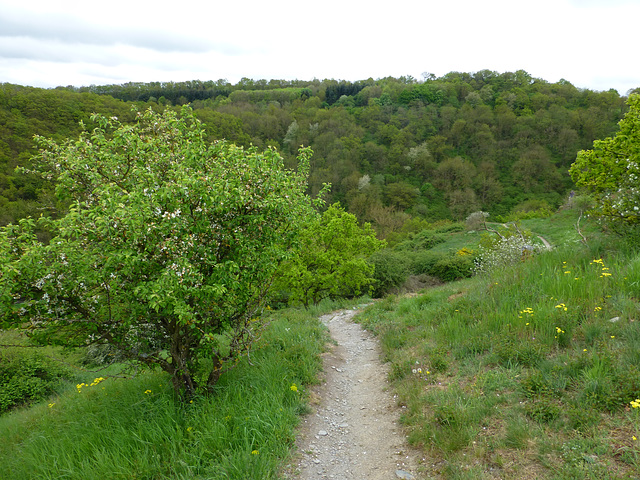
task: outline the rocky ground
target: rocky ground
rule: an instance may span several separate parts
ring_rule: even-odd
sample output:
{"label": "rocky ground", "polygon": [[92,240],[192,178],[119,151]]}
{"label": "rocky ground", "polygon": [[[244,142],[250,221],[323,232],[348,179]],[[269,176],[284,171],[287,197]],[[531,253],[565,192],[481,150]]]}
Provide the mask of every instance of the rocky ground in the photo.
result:
{"label": "rocky ground", "polygon": [[298,453],[287,470],[286,478],[299,480],[322,479],[360,479],[364,480],[419,479],[417,469],[419,457],[407,445],[401,428],[398,423],[400,412],[392,393],[388,389],[386,367],[381,363],[379,347],[374,336],[351,320],[358,310],[354,309],[331,313],[320,318],[329,329],[332,338],[336,343],[324,357],[324,382],[313,390],[311,396],[313,412],[303,418],[297,444]]}

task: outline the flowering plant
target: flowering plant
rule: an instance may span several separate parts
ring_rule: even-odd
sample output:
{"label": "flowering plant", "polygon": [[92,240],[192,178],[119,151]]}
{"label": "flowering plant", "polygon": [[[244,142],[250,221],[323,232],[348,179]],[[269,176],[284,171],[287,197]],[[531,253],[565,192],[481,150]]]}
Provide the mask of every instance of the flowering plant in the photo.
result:
{"label": "flowering plant", "polygon": [[56,181],[56,194],[73,202],[68,214],[58,219],[41,218],[37,222],[51,233],[51,242],[41,242],[35,235],[36,220],[29,219],[0,230],[0,327],[25,327],[36,341],[77,346],[110,344],[125,358],[162,368],[172,376],[174,388],[192,394],[198,386],[195,373],[202,365],[209,365],[203,384],[213,386],[223,369],[249,348],[259,325],[251,320],[258,317],[277,267],[287,257],[303,226],[316,215],[316,203],[306,195],[310,150],[300,150],[298,171],[288,171],[276,150],[243,149],[223,141],[206,142],[204,129],[187,106],[179,115],[169,109],[163,114],[138,111],[135,125],[123,125],[116,117],[92,116],[98,127],[60,145],[51,140],[37,139],[43,150],[34,158],[39,173]]}

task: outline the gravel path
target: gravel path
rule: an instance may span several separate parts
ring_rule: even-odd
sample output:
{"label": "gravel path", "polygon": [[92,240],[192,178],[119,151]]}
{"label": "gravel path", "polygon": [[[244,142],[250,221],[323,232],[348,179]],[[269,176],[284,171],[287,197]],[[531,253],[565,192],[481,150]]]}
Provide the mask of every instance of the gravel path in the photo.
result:
{"label": "gravel path", "polygon": [[379,347],[373,335],[351,320],[358,310],[346,310],[323,316],[319,319],[329,328],[332,338],[338,343],[324,357],[324,383],[311,393],[313,412],[303,419],[297,443],[298,454],[287,471],[286,478],[302,480],[319,479],[360,479],[365,480],[420,479],[416,473],[417,461],[407,444],[398,422],[399,410],[392,394],[387,391],[387,372],[385,365],[381,364]]}

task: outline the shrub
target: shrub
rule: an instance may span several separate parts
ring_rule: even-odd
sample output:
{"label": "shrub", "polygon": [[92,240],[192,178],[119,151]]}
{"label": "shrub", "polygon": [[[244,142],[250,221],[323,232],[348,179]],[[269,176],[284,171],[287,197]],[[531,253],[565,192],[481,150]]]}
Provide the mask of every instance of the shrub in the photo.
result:
{"label": "shrub", "polygon": [[410,235],[410,238],[398,244],[395,248],[397,250],[428,250],[439,244],[445,242],[445,237],[441,234],[436,233],[432,230],[424,230],[414,235]]}
{"label": "shrub", "polygon": [[446,257],[446,254],[442,253],[430,252],[427,251],[423,252],[418,252],[411,257],[411,271],[415,274],[422,274],[433,275],[435,265]]}
{"label": "shrub", "polygon": [[72,372],[61,364],[44,356],[38,352],[27,348],[6,348],[0,351],[0,413],[25,404],[43,399],[54,392],[62,380],[72,378]]}
{"label": "shrub", "polygon": [[375,267],[374,273],[373,296],[379,298],[392,291],[392,289],[399,287],[405,282],[409,274],[409,260],[406,256],[392,250],[386,249],[375,253],[368,259]]}
{"label": "shrub", "polygon": [[[137,121],[131,125],[122,124],[116,117],[91,116],[98,128],[83,130],[78,139],[58,143],[39,138],[40,153],[32,159],[37,174],[55,180],[57,195],[75,205],[63,218],[22,219],[19,226],[9,225],[0,229],[0,326],[22,328],[28,318],[32,338],[42,344],[82,345],[109,343],[129,359],[145,365],[156,365],[171,375],[174,389],[191,397],[198,391],[212,390],[221,373],[249,350],[259,324],[260,314],[278,266],[289,257],[301,231],[315,215],[318,204],[306,194],[311,150],[300,149],[297,172],[286,169],[283,158],[272,147],[261,153],[255,146],[245,150],[225,141],[207,142],[204,129],[190,108],[184,107],[179,116],[175,111],[137,113]],[[56,236],[48,243],[41,242],[36,235],[36,225]],[[203,364],[211,365],[208,378],[197,383],[194,376]]]}
{"label": "shrub", "polygon": [[488,246],[481,246],[480,252],[474,261],[474,269],[475,273],[487,273],[500,268],[520,263],[524,261],[537,253],[541,250],[540,246],[533,244],[525,235],[512,235],[502,237]]}
{"label": "shrub", "polygon": [[410,265],[412,273],[418,275],[424,274],[435,277],[441,281],[446,282],[471,277],[474,270],[474,257],[471,255],[459,255],[455,253],[420,252],[412,256]]}
{"label": "shrub", "polygon": [[441,259],[436,262],[431,273],[434,276],[445,282],[471,277],[473,274],[474,263],[472,258],[468,256],[452,255]]}
{"label": "shrub", "polygon": [[620,130],[615,136],[593,141],[593,149],[578,152],[576,160],[568,171],[577,186],[584,188],[594,196],[598,204],[594,213],[612,222],[630,225],[640,224],[640,191],[637,187],[640,174],[640,105],[640,95],[630,95],[628,99],[629,109],[619,124]]}
{"label": "shrub", "polygon": [[443,221],[439,223],[434,223],[433,228],[434,233],[446,233],[461,232],[465,230],[465,226],[462,222],[458,222]]}
{"label": "shrub", "polygon": [[483,229],[487,218],[490,216],[487,212],[480,211],[471,213],[466,219],[465,222],[467,229],[472,230],[479,230]]}
{"label": "shrub", "polygon": [[337,203],[328,208],[321,217],[311,222],[300,234],[300,246],[288,261],[284,263],[280,269],[278,283],[290,292],[289,302],[300,303],[308,308],[311,304],[317,305],[322,299],[329,297],[334,298],[359,296],[364,286],[370,285],[374,268],[366,258],[385,246],[385,242],[376,239],[375,233],[370,224],[359,225],[355,215],[348,213]]}

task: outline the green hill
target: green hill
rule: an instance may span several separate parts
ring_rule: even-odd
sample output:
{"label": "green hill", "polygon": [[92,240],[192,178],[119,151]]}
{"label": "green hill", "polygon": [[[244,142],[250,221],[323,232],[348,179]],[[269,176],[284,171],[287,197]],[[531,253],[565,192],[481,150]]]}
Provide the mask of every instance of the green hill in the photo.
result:
{"label": "green hill", "polygon": [[133,120],[129,107],[163,109],[191,103],[198,117],[207,124],[210,138],[225,138],[241,145],[276,146],[292,166],[299,145],[311,146],[315,153],[310,178],[311,193],[317,193],[325,181],[333,184],[328,204],[338,201],[362,221],[371,221],[381,237],[399,229],[409,217],[433,221],[441,219],[461,220],[474,211],[481,210],[502,216],[533,199],[555,209],[573,187],[567,171],[578,150],[591,147],[593,140],[612,135],[627,107],[624,99],[613,90],[602,92],[578,89],[565,80],[553,84],[530,76],[524,71],[500,73],[486,70],[473,73],[454,72],[421,82],[405,77],[348,82],[335,80],[287,81],[253,81],[245,78],[235,85],[224,82],[136,83],[46,90],[7,84],[0,85],[0,223],[5,224],[22,217],[63,208],[51,197],[50,186],[27,174],[14,172],[16,166],[28,167],[30,155],[34,152],[33,134],[52,136],[58,140],[77,135],[79,120],[92,128],[89,118],[92,111]]}

